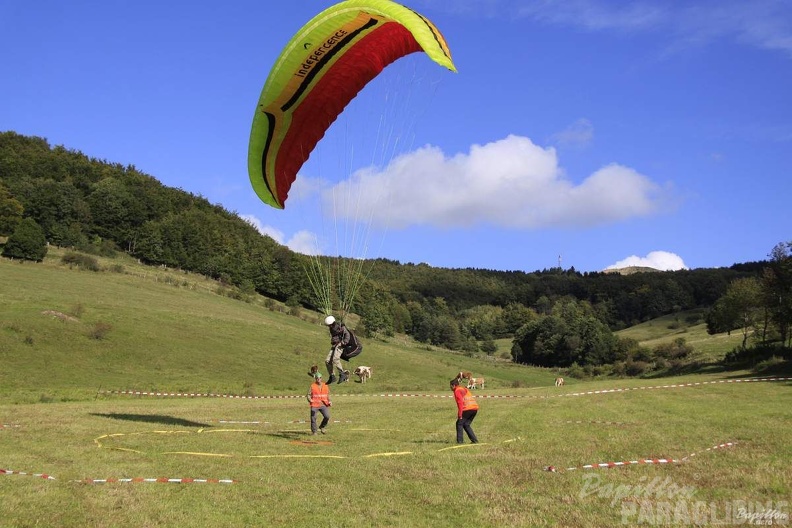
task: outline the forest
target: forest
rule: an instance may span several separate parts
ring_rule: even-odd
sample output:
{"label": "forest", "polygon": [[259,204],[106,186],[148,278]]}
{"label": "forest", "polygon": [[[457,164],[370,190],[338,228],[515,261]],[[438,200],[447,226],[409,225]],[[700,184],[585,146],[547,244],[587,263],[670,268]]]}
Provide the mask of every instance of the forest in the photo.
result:
{"label": "forest", "polygon": [[[508,359],[541,366],[618,365],[623,369],[648,354],[635,344],[614,337],[615,331],[664,315],[703,308],[711,332],[744,331],[743,347],[774,345],[788,351],[792,318],[792,242],[785,241],[768,250],[768,260],[733,264],[723,268],[641,272],[628,274],[608,272],[581,273],[573,269],[552,268],[534,271],[436,268],[423,263],[404,263],[380,258],[365,261],[365,279],[352,310],[361,318],[357,330],[363,335],[406,333],[421,342],[470,353],[494,353],[494,339],[514,338]],[[294,306],[317,307],[313,291],[306,276],[307,257],[273,241],[237,215],[197,195],[167,186],[136,168],[89,157],[76,150],[50,145],[46,139],[9,132],[0,133],[0,237],[8,237],[2,253],[6,257],[40,261],[48,243],[86,254],[109,256],[122,251],[147,264],[185,270],[216,279],[242,296],[259,294]],[[677,358],[685,355],[684,350],[661,352]]]}

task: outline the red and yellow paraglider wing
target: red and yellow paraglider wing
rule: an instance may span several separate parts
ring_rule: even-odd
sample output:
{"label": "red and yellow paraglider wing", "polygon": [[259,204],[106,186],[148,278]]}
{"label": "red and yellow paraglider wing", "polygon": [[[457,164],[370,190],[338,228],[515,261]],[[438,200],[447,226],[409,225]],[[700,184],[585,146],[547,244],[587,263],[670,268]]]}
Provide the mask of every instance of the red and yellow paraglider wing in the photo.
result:
{"label": "red and yellow paraglider wing", "polygon": [[248,159],[249,174],[254,190],[263,201],[277,208],[283,208],[290,188],[299,170],[325,132],[347,105],[363,87],[393,61],[413,52],[424,51],[435,62],[455,71],[445,40],[434,25],[419,14],[389,0],[348,0],[325,10],[303,27],[287,45],[270,73],[260,97],[251,132]]}

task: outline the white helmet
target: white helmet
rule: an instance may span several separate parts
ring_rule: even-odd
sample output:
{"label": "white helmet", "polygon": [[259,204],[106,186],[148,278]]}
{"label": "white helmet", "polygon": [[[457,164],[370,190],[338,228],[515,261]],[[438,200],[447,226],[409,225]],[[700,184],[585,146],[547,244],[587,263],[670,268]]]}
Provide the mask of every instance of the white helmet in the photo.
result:
{"label": "white helmet", "polygon": [[335,320],[334,316],[330,315],[329,315],[325,318],[324,322],[326,326],[332,325],[335,321]]}

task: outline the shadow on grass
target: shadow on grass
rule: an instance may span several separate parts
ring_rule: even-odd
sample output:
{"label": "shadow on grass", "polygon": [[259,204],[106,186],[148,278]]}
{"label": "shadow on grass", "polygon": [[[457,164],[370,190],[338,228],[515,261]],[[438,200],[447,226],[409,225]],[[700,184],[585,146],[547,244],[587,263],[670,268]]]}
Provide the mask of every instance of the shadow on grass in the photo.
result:
{"label": "shadow on grass", "polygon": [[134,421],[138,422],[153,423],[177,426],[192,427],[211,427],[211,425],[187,420],[170,416],[158,415],[130,414],[120,413],[90,413],[91,415],[118,420]]}
{"label": "shadow on grass", "polygon": [[748,376],[747,374],[727,376],[727,379],[735,378],[758,377],[756,378],[773,377],[792,377],[792,361],[784,361],[779,363],[766,365],[764,367],[746,364],[737,366],[732,370],[740,369],[743,370],[750,370],[752,371]]}
{"label": "shadow on grass", "polygon": [[675,367],[672,367],[647,374],[640,377],[643,379],[654,379],[693,374],[712,374],[726,372],[730,370],[720,362],[692,362]]}
{"label": "shadow on grass", "polygon": [[289,430],[287,431],[282,431],[267,433],[263,433],[264,436],[268,436],[272,437],[281,438],[289,440],[297,439],[306,436],[311,436],[310,430],[304,431]]}
{"label": "shadow on grass", "polygon": [[680,367],[667,369],[642,376],[643,379],[655,379],[681,375],[698,374],[724,374],[723,379],[761,378],[766,377],[792,377],[792,361],[787,360],[769,363],[743,361],[730,364],[725,364],[721,362],[704,363],[698,362],[684,365]]}

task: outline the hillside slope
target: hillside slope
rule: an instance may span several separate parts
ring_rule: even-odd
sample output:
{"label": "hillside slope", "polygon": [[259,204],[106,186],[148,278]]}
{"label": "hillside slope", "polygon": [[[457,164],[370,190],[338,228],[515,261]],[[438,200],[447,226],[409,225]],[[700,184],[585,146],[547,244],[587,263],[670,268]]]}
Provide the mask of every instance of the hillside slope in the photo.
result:
{"label": "hillside slope", "polygon": [[[240,301],[223,294],[224,287],[199,275],[143,266],[131,258],[99,259],[103,271],[93,272],[61,264],[64,251],[52,247],[44,263],[36,264],[0,259],[0,299],[0,361],[0,399],[27,401],[92,398],[99,390],[146,390],[251,394],[290,393],[305,390],[310,380],[306,374],[310,364],[323,364],[329,339],[318,314],[303,311],[299,316],[289,315],[283,306],[255,295]],[[364,352],[348,366],[365,364],[375,368],[371,384],[348,383],[337,388],[346,392],[446,390],[450,378],[463,368],[487,379],[487,388],[551,385],[552,372],[483,358],[477,359],[418,344],[402,336],[385,341],[364,340]]]}

